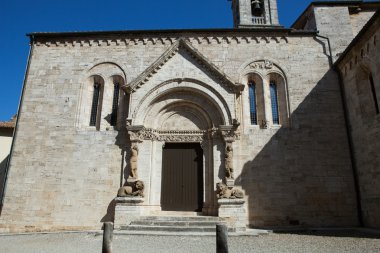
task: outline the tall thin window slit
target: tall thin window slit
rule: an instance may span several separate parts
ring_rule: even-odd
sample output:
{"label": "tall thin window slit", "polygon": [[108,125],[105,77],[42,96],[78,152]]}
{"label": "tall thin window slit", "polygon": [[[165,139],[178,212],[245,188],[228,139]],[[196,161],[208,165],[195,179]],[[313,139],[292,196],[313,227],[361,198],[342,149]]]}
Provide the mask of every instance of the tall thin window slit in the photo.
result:
{"label": "tall thin window slit", "polygon": [[117,118],[118,107],[119,99],[119,89],[120,87],[119,83],[115,83],[114,88],[113,100],[112,109],[111,120],[111,124],[112,126],[116,126]]}
{"label": "tall thin window slit", "polygon": [[249,86],[249,95],[250,113],[250,118],[252,126],[257,124],[257,116],[256,99],[256,88],[255,83],[251,82],[248,86]]}
{"label": "tall thin window slit", "polygon": [[373,78],[372,74],[370,74],[369,77],[370,84],[371,86],[371,90],[375,106],[376,114],[379,114],[380,110],[377,98],[376,91]]}
{"label": "tall thin window slit", "polygon": [[94,85],[94,89],[93,96],[91,112],[90,121],[90,126],[96,126],[97,121],[98,107],[99,100],[100,88],[100,84],[96,83]]}
{"label": "tall thin window slit", "polygon": [[279,124],[279,118],[278,101],[277,87],[275,83],[276,82],[271,81],[270,84],[271,105],[272,110],[272,114],[273,124]]}

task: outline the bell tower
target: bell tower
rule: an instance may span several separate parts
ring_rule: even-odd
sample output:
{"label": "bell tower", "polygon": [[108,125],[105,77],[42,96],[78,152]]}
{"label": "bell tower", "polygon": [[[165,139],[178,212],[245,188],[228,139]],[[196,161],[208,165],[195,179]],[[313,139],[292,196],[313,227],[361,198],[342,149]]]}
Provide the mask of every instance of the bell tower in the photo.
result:
{"label": "bell tower", "polygon": [[277,4],[277,0],[232,0],[232,6],[234,22],[234,28],[264,28],[270,26],[279,26]]}

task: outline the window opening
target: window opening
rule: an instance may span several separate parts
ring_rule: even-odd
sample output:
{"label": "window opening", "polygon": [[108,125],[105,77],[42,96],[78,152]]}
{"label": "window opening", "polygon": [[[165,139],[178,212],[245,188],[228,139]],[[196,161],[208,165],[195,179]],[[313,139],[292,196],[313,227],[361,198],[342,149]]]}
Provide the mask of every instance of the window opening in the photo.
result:
{"label": "window opening", "polygon": [[373,78],[372,74],[370,74],[369,79],[371,87],[371,90],[375,106],[376,114],[379,114],[379,107],[376,94],[376,91]]}
{"label": "window opening", "polygon": [[272,81],[270,84],[270,90],[271,100],[272,114],[273,124],[279,124],[279,118],[278,103],[278,99],[277,88],[276,84]]}
{"label": "window opening", "polygon": [[96,126],[97,121],[98,107],[99,100],[100,88],[100,84],[96,83],[94,85],[93,99],[92,102],[92,106],[90,120],[90,126]]}
{"label": "window opening", "polygon": [[119,91],[120,87],[119,83],[115,83],[114,86],[113,102],[112,106],[111,121],[111,126],[116,126],[117,118],[118,107],[119,99]]}
{"label": "window opening", "polygon": [[256,87],[255,83],[251,82],[253,83],[249,83],[249,94],[250,112],[250,118],[252,126],[257,124],[257,117],[256,100]]}

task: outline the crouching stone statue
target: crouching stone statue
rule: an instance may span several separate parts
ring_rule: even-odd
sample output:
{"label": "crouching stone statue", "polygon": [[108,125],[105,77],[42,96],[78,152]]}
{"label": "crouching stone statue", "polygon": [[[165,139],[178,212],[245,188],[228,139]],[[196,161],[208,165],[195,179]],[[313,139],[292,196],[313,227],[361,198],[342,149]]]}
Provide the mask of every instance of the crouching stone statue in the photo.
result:
{"label": "crouching stone statue", "polygon": [[137,196],[144,197],[144,184],[142,181],[138,180],[139,181],[135,181],[131,186],[124,186],[118,189],[117,197],[130,197]]}
{"label": "crouching stone statue", "polygon": [[231,189],[228,188],[226,184],[222,183],[217,183],[216,187],[217,189],[217,198],[220,199],[224,199],[222,198],[229,199],[244,198],[244,194],[241,190],[233,188]]}

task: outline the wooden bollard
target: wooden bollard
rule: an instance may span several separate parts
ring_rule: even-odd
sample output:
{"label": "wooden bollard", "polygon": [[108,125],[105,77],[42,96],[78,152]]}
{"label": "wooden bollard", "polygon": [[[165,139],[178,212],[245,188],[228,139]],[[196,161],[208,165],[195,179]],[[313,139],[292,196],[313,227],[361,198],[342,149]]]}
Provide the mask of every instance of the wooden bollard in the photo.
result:
{"label": "wooden bollard", "polygon": [[216,252],[219,253],[228,253],[228,229],[226,225],[219,224],[217,225],[216,226],[216,245],[217,243]]}
{"label": "wooden bollard", "polygon": [[112,222],[105,222],[104,224],[103,241],[102,253],[112,253],[112,246],[113,234],[113,230],[114,226]]}

